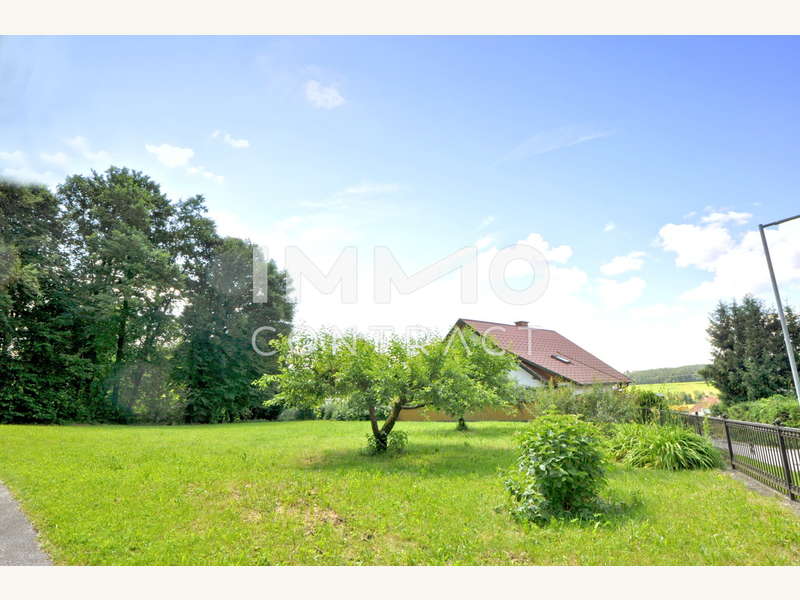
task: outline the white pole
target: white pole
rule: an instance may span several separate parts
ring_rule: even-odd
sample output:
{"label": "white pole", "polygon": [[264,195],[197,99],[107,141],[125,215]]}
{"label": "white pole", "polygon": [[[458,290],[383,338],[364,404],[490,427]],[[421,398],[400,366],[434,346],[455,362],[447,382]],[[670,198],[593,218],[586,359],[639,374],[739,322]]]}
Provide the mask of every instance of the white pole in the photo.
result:
{"label": "white pole", "polygon": [[783,334],[790,365],[796,395],[799,403],[800,401],[800,377],[798,377],[798,371],[793,348],[776,280],[767,242],[764,229],[770,225],[759,225],[760,233],[774,293]]}

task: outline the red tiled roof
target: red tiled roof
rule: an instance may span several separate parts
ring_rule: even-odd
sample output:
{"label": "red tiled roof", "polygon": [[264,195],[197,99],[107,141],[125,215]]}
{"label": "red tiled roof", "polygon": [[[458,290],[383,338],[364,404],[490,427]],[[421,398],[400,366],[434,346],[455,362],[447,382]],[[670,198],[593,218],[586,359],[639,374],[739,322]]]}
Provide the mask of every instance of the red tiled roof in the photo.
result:
{"label": "red tiled roof", "polygon": [[[459,319],[455,325],[466,324],[482,335],[488,335],[503,349],[516,355],[524,361],[578,384],[585,385],[596,383],[632,383],[629,378],[553,330],[541,329],[468,319]],[[554,355],[563,356],[571,362],[567,363],[554,357]]]}

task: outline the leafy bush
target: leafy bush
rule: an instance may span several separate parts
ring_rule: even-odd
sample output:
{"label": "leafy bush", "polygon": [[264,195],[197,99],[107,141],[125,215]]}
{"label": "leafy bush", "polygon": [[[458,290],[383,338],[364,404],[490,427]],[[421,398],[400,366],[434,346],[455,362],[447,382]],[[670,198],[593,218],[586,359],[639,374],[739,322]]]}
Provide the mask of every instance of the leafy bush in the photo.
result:
{"label": "leafy bush", "polygon": [[[403,431],[394,430],[388,434],[386,452],[386,454],[399,454],[405,451],[408,439],[407,433]],[[367,442],[363,453],[371,456],[383,453],[381,447],[373,434],[366,434]]]}
{"label": "leafy bush", "polygon": [[720,464],[719,453],[709,440],[681,426],[667,426],[632,424],[624,424],[617,427],[617,431],[610,444],[611,454],[617,459],[631,466],[637,467],[673,470],[714,468]]}
{"label": "leafy bush", "polygon": [[[370,419],[368,408],[359,406],[337,399],[328,399],[318,410],[318,418],[327,420],[350,421],[365,421]],[[379,420],[383,420],[388,416],[389,410],[389,406],[378,406],[376,409],[376,415]]]}
{"label": "leafy bush", "polygon": [[533,389],[529,394],[534,414],[541,415],[554,412],[565,414],[581,415],[584,420],[597,423],[606,423],[625,422],[634,420],[639,412],[635,397],[628,393],[605,386],[594,386],[590,388],[577,388],[567,385],[555,386]]}
{"label": "leafy bush", "polygon": [[626,391],[631,397],[637,408],[637,421],[644,423],[652,422],[658,418],[659,411],[666,408],[666,404],[665,397],[650,390],[643,390],[634,388]]}
{"label": "leafy bush", "polygon": [[793,427],[800,427],[800,406],[795,397],[783,395],[775,395],[755,401],[737,403],[732,405],[719,404],[713,407],[713,414],[724,415],[728,418],[745,421],[749,421]]}
{"label": "leafy bush", "polygon": [[582,421],[575,415],[548,414],[537,418],[516,437],[521,450],[516,467],[504,472],[504,485],[510,496],[511,512],[517,519],[543,523],[552,518],[587,518],[595,514],[598,504],[597,494],[605,482],[604,455],[600,431],[593,424]]}
{"label": "leafy bush", "polygon": [[308,408],[298,408],[292,407],[290,408],[286,408],[281,411],[277,418],[278,421],[314,420],[316,416],[313,410]]}

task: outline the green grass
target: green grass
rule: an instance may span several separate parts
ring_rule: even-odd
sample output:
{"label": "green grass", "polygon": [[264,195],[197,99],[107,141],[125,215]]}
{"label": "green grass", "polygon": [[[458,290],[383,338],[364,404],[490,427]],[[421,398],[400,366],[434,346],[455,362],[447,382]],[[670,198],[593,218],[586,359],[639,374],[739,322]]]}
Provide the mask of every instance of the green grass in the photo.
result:
{"label": "green grass", "polygon": [[638,384],[632,387],[639,389],[650,390],[659,393],[686,393],[693,394],[697,392],[717,397],[719,396],[719,391],[713,386],[707,383],[701,381],[699,382],[656,383],[652,384]]}
{"label": "green grass", "polygon": [[398,427],[410,434],[407,455],[375,458],[358,455],[368,424],[318,421],[175,427],[115,426],[0,426],[0,477],[14,492],[44,538],[45,547],[58,564],[673,564],[800,564],[800,520],[774,498],[757,495],[720,471],[665,472],[613,467],[607,496],[627,503],[630,508],[603,525],[564,523],[541,528],[518,525],[500,508],[505,498],[496,470],[514,462],[512,433],[521,423],[476,423],[467,434],[455,432],[453,423],[402,422]]}

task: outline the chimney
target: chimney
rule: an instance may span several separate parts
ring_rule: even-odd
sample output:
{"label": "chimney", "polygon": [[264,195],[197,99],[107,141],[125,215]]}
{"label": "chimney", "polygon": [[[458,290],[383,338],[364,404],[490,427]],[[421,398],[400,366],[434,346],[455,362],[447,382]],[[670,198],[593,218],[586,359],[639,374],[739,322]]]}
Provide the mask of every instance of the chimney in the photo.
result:
{"label": "chimney", "polygon": [[516,327],[528,327],[528,321],[516,321],[515,324]]}

